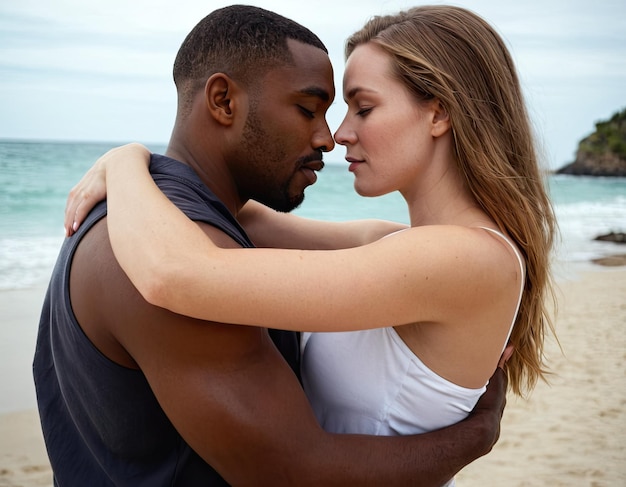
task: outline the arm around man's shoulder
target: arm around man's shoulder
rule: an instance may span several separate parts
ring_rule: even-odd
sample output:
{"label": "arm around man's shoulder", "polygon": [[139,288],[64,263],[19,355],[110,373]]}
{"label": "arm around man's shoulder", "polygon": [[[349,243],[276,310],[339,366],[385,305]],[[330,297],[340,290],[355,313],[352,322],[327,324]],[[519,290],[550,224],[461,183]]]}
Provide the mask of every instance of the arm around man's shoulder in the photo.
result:
{"label": "arm around man's shoulder", "polygon": [[[231,484],[284,485],[440,485],[465,465],[488,451],[496,440],[500,409],[492,404],[469,419],[448,429],[413,437],[376,437],[357,435],[331,435],[320,429],[299,383],[263,328],[215,323],[188,318],[148,304],[140,296],[117,265],[106,239],[94,238],[77,259],[92,259],[91,270],[101,267],[98,288],[91,289],[89,301],[96,305],[106,319],[99,346],[115,342],[141,369],[161,406],[176,429],[189,445]],[[214,227],[200,225],[219,246],[236,246]],[[95,249],[103,261],[93,263]],[[106,233],[105,225],[99,231]]]}

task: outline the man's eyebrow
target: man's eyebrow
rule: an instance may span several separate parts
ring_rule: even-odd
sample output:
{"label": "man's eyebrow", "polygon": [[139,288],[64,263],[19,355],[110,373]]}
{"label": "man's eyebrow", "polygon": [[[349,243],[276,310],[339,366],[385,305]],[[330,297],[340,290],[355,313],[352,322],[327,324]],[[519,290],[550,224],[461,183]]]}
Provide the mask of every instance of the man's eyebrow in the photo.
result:
{"label": "man's eyebrow", "polygon": [[325,90],[319,87],[311,86],[312,87],[307,87],[300,90],[299,89],[299,93],[309,96],[313,96],[319,98],[327,103],[330,99],[330,94]]}

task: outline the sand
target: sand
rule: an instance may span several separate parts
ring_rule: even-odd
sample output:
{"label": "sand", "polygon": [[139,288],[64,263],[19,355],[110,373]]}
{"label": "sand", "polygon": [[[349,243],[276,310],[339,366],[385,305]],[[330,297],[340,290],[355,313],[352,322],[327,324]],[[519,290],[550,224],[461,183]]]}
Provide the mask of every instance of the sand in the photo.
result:
{"label": "sand", "polygon": [[31,367],[40,311],[45,289],[37,289],[13,291],[0,291],[0,391],[0,471],[0,487],[11,487],[52,486],[52,476],[46,453],[37,413]]}
{"label": "sand", "polygon": [[[604,267],[591,265],[560,283],[560,313],[556,325],[563,353],[553,341],[548,342],[546,353],[554,374],[549,385],[540,383],[528,401],[510,397],[503,420],[500,440],[491,453],[468,466],[457,476],[457,485],[473,487],[492,486],[589,486],[593,487],[626,485],[626,266]],[[0,487],[52,486],[51,475],[38,423],[30,367],[43,289],[0,292],[0,383],[3,391],[0,397]]]}

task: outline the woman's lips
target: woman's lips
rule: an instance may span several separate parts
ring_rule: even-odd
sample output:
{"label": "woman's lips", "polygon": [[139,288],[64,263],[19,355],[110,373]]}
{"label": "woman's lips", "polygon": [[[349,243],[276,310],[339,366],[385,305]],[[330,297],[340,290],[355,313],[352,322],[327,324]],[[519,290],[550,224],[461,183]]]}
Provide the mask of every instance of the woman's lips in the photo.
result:
{"label": "woman's lips", "polygon": [[360,160],[350,157],[346,157],[346,160],[349,164],[349,168],[348,168],[350,172],[354,172],[358,165],[364,162],[365,161]]}

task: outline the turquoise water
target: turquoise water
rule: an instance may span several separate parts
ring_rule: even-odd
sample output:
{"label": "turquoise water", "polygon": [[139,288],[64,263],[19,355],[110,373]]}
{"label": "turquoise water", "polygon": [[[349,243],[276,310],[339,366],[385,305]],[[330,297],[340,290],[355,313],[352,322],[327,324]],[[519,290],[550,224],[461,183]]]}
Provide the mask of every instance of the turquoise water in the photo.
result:
{"label": "turquoise water", "polygon": [[[118,144],[0,141],[0,289],[24,288],[46,283],[63,237],[63,214],[67,193],[98,156]],[[626,252],[626,248],[610,243],[592,241],[595,236],[612,231],[626,231],[626,179],[552,176],[548,180],[562,235],[562,243],[558,250],[559,260],[567,262],[585,262],[592,258],[618,252]],[[342,161],[329,161],[317,184],[307,189],[305,204],[295,212],[304,216],[339,221],[358,218],[381,218],[407,222],[407,214],[402,198],[396,194],[375,198],[364,198],[357,195],[352,189],[353,178]],[[153,152],[164,152],[165,146],[154,145],[149,147]]]}

